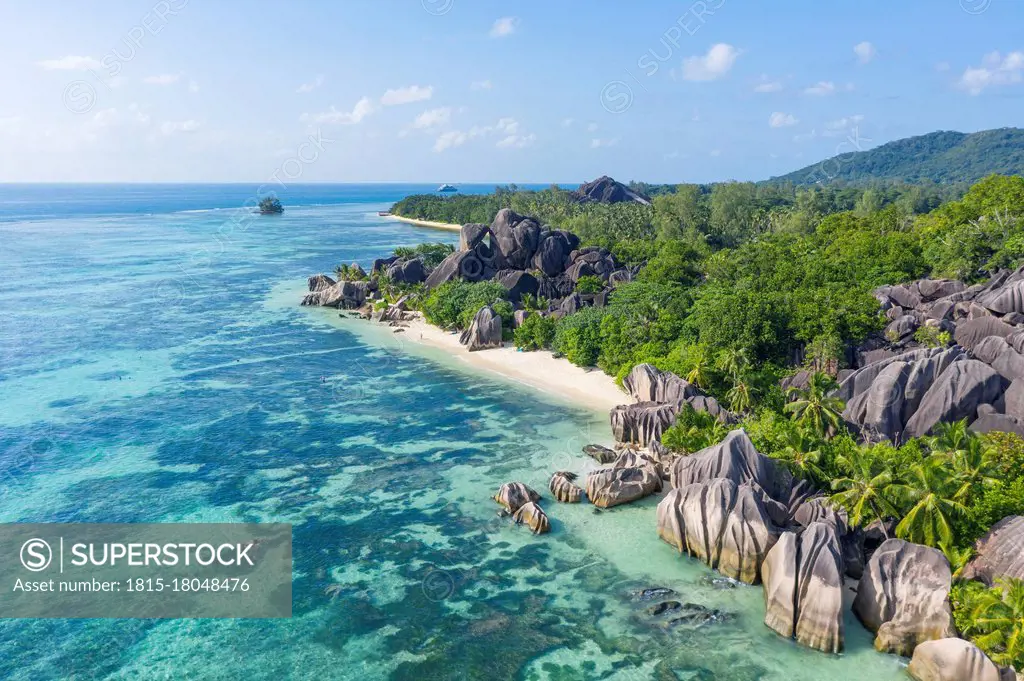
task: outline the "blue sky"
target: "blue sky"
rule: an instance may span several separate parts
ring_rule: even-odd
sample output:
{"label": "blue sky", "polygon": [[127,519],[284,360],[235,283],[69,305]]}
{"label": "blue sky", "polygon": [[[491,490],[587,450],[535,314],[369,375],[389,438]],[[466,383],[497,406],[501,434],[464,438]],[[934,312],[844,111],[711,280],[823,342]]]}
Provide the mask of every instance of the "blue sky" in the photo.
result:
{"label": "blue sky", "polygon": [[483,0],[368,0],[272,2],[192,0],[76,2],[6,0],[0,72],[5,92],[0,104],[0,181],[263,181],[275,176],[294,182],[410,181],[577,182],[599,176],[666,182],[762,179],[844,152],[939,129],[968,131],[1020,125],[1024,114],[1024,3],[1013,0],[923,0],[896,2],[756,2],[752,0],[704,0],[700,2],[487,2]]}

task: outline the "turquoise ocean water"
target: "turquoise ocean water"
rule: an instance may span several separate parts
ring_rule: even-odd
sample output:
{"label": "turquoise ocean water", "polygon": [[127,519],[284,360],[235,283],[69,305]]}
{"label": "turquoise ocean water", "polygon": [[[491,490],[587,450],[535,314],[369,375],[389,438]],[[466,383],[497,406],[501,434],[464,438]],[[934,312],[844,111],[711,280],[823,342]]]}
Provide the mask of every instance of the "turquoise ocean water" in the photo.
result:
{"label": "turquoise ocean water", "polygon": [[[52,679],[480,679],[885,680],[903,678],[902,661],[870,650],[870,637],[849,617],[846,655],[828,656],[800,649],[764,628],[761,588],[716,589],[710,571],[677,555],[654,534],[654,500],[595,514],[593,507],[545,502],[554,532],[539,539],[497,517],[490,497],[502,481],[519,479],[543,491],[553,470],[587,470],[582,444],[611,441],[607,415],[578,409],[492,376],[474,375],[440,351],[404,345],[398,336],[326,310],[298,308],[306,276],[355,260],[365,264],[395,247],[456,236],[381,219],[375,214],[406,194],[432,190],[436,185],[353,185],[292,187],[282,193],[285,215],[233,222],[254,187],[240,185],[0,186],[0,522],[288,522],[294,525],[294,615],[288,620],[0,620],[0,678],[38,681]],[[650,585],[674,588],[681,599],[727,611],[733,618],[699,628],[664,629],[630,593]]]}

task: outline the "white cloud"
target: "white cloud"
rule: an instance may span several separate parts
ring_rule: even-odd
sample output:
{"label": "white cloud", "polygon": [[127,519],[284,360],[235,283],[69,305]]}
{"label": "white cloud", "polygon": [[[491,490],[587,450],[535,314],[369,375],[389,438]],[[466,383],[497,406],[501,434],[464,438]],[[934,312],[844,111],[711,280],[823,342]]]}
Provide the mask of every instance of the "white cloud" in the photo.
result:
{"label": "white cloud", "polygon": [[79,71],[96,70],[102,68],[102,64],[96,59],[86,56],[76,56],[70,55],[59,59],[51,60],[44,60],[36,63],[42,68],[48,70],[64,70]]}
{"label": "white cloud", "polygon": [[189,92],[193,93],[197,93],[200,91],[200,87],[197,81],[191,79],[188,86]]}
{"label": "white cloud", "polygon": [[591,122],[593,123],[588,124],[587,129],[588,132],[594,132],[598,130],[598,125],[599,124]]}
{"label": "white cloud", "polygon": [[877,54],[877,50],[873,44],[867,41],[863,41],[854,46],[853,50],[860,64],[866,64],[873,60]]}
{"label": "white cloud", "polygon": [[732,67],[740,53],[735,47],[724,43],[719,43],[712,46],[705,55],[688,57],[683,60],[682,75],[685,80],[692,81],[712,81],[725,75]]}
{"label": "white cloud", "polygon": [[598,148],[615,146],[618,142],[618,138],[609,138],[607,139],[595,138],[591,140],[590,148]]}
{"label": "white cloud", "polygon": [[181,74],[161,74],[143,78],[143,82],[147,84],[160,85],[168,85],[176,83],[180,80]]}
{"label": "white cloud", "polygon": [[469,138],[468,134],[461,131],[456,130],[446,132],[439,136],[436,141],[433,148],[435,152],[440,152],[450,148],[458,147],[465,143]]}
{"label": "white cloud", "polygon": [[296,93],[303,94],[311,92],[324,84],[324,75],[317,75],[312,81],[302,84],[297,88]]}
{"label": "white cloud", "polygon": [[819,81],[818,83],[805,89],[804,92],[805,94],[821,96],[830,95],[836,91],[836,87],[834,83],[830,81]]}
{"label": "white cloud", "polygon": [[433,92],[433,87],[429,86],[423,87],[416,85],[407,87],[387,90],[381,98],[380,103],[384,106],[391,106],[404,104],[431,99]]}
{"label": "white cloud", "polygon": [[515,17],[504,17],[496,20],[493,25],[490,31],[490,37],[495,38],[508,36],[515,32],[519,24],[519,19]]}
{"label": "white cloud", "polygon": [[199,129],[200,125],[197,121],[189,119],[189,120],[177,122],[167,121],[161,124],[161,130],[162,134],[167,135],[178,133],[187,133],[194,132]]}
{"label": "white cloud", "polygon": [[564,118],[561,124],[562,126],[567,128],[572,126],[574,122],[574,118]]}
{"label": "white cloud", "polygon": [[495,145],[499,148],[521,148],[532,145],[536,138],[535,134],[523,135],[517,135],[513,134],[505,137],[498,141]]}
{"label": "white cloud", "polygon": [[799,122],[797,118],[791,114],[780,112],[773,112],[769,118],[769,125],[773,128],[778,128],[791,126],[796,124]]}
{"label": "white cloud", "polygon": [[413,127],[417,129],[429,129],[443,125],[449,122],[451,118],[452,107],[443,107],[429,110],[423,112],[417,116],[413,123]]}
{"label": "white cloud", "polygon": [[489,90],[493,88],[493,83],[489,80],[483,80],[481,81],[475,81],[471,83],[470,88],[473,90]]}
{"label": "white cloud", "polygon": [[374,103],[367,97],[363,97],[356,103],[351,112],[338,111],[335,107],[331,106],[329,111],[317,114],[304,114],[299,118],[302,122],[322,124],[342,124],[346,125],[357,124],[375,111]]}
{"label": "white cloud", "polygon": [[766,74],[762,74],[760,81],[754,88],[753,91],[757,93],[769,93],[781,91],[784,87],[780,81],[772,80]]}
{"label": "white cloud", "polygon": [[964,71],[957,85],[972,95],[978,95],[987,88],[1021,83],[1024,78],[1024,52],[1019,51],[1011,52],[1004,56],[997,51],[988,54],[984,57],[982,65],[978,67],[969,67]]}
{"label": "white cloud", "polygon": [[519,127],[519,123],[514,118],[506,117],[500,119],[496,125],[496,129],[500,132],[510,135],[517,134]]}

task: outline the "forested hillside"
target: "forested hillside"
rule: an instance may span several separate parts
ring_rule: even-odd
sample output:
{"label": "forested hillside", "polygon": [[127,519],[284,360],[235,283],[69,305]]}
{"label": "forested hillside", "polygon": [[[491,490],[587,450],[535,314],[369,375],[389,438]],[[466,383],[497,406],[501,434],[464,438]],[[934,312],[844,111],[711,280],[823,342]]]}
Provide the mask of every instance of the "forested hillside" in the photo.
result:
{"label": "forested hillside", "polygon": [[968,134],[950,131],[940,131],[890,142],[873,149],[841,155],[772,179],[771,183],[791,183],[799,185],[836,182],[863,183],[899,181],[897,182],[973,183],[990,174],[1024,174],[1024,130],[1016,128],[1003,128]]}

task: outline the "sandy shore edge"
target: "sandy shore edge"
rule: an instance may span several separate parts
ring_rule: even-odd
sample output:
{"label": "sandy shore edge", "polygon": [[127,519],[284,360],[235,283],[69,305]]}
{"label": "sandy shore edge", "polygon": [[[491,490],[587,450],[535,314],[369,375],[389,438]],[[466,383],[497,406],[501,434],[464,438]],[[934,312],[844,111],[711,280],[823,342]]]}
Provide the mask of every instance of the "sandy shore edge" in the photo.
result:
{"label": "sandy shore edge", "polygon": [[420,317],[402,322],[402,326],[394,327],[345,315],[333,316],[333,324],[379,343],[383,341],[386,347],[452,362],[453,366],[475,373],[488,373],[539,392],[560,403],[606,414],[612,407],[633,402],[630,396],[617,386],[613,378],[597,369],[585,369],[574,365],[564,358],[557,358],[549,351],[520,352],[509,343],[505,347],[472,352],[459,343],[459,334],[445,331],[429,324]]}
{"label": "sandy shore edge", "polygon": [[439,222],[412,218],[405,217],[392,214],[387,216],[380,216],[386,219],[394,220],[418,226],[449,231],[461,231],[462,226],[457,224]]}

